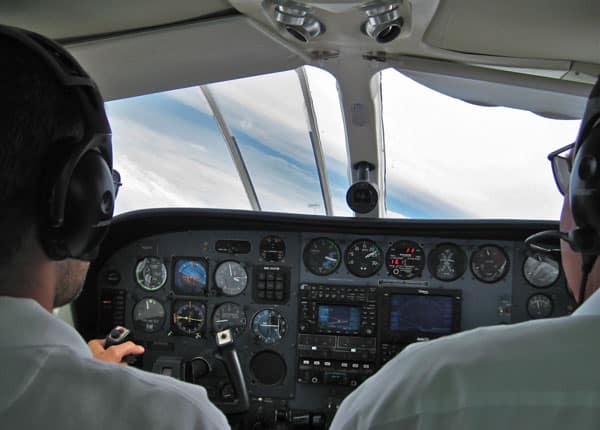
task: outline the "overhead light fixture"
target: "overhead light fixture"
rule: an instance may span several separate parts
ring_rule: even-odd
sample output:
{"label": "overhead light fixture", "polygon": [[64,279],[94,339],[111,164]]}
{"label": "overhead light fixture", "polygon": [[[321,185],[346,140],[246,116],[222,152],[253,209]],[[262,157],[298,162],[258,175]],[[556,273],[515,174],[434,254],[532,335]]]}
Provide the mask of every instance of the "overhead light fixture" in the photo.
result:
{"label": "overhead light fixture", "polygon": [[404,21],[401,15],[400,8],[400,3],[380,2],[376,2],[364,6],[363,9],[368,18],[363,27],[364,33],[379,43],[387,43],[393,41],[400,35]]}
{"label": "overhead light fixture", "polygon": [[274,13],[275,20],[292,36],[301,42],[306,43],[316,38],[325,32],[325,27],[319,20],[310,13],[310,9],[293,3],[286,2],[276,5]]}

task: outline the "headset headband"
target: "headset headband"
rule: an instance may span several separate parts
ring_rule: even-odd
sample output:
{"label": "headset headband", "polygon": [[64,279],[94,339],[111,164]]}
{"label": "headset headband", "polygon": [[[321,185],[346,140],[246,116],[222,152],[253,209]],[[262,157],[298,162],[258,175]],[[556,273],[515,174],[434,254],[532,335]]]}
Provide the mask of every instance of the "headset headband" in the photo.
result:
{"label": "headset headband", "polygon": [[[62,146],[68,156],[54,165],[46,166],[55,171],[48,180],[52,182],[41,185],[48,188],[40,200],[43,205],[41,224],[41,240],[47,254],[54,259],[70,257],[88,259],[96,249],[105,233],[111,218],[117,187],[115,183],[115,173],[112,168],[112,155],[111,132],[104,108],[103,100],[95,83],[72,56],[59,44],[38,34],[17,28],[0,25],[0,37],[9,38],[22,45],[47,67],[52,75],[62,87],[72,89],[71,93],[77,100],[84,131],[83,137],[78,140],[66,138],[55,143]],[[85,227],[64,219],[68,207],[78,207],[82,211],[87,211],[86,218],[89,222]],[[72,195],[73,190],[72,186],[76,181],[80,185],[85,184],[89,200],[84,202],[79,195],[74,202]],[[91,177],[79,167],[82,163],[99,176]],[[111,201],[109,206],[101,201],[106,192],[110,194]],[[90,154],[97,154],[96,160],[90,165]]]}

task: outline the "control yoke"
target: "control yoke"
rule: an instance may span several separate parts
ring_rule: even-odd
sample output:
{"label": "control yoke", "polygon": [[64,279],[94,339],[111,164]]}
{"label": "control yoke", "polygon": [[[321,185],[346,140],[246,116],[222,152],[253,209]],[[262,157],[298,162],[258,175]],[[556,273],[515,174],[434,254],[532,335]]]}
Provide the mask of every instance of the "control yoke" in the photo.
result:
{"label": "control yoke", "polygon": [[248,411],[250,406],[250,401],[244,377],[238,355],[234,345],[233,337],[230,328],[216,333],[216,343],[221,356],[221,359],[224,363],[236,393],[236,399],[231,402],[220,403],[219,408],[226,414],[231,414],[242,413]]}

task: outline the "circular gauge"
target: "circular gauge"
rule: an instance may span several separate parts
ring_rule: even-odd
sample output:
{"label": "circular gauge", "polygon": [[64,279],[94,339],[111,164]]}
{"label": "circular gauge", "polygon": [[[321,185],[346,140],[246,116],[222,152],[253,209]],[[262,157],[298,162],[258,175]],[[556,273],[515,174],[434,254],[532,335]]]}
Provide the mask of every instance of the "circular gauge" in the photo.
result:
{"label": "circular gauge", "polygon": [[213,331],[218,332],[230,328],[234,336],[238,336],[245,330],[247,322],[246,316],[241,306],[235,303],[224,303],[217,308],[214,312],[212,321],[213,325]]}
{"label": "circular gauge", "polygon": [[548,296],[541,294],[537,294],[530,297],[527,304],[527,310],[530,316],[535,319],[544,318],[551,316],[553,309],[553,305],[552,301]]}
{"label": "circular gauge", "polygon": [[285,335],[287,328],[287,323],[283,316],[277,311],[271,309],[267,309],[257,313],[254,317],[252,323],[252,331],[259,341],[265,344],[274,344],[280,341]]}
{"label": "circular gauge", "polygon": [[416,242],[407,240],[402,240],[394,243],[388,250],[386,254],[386,264],[389,271],[392,275],[400,279],[410,279],[421,275],[423,269],[425,264],[425,254],[422,248]]}
{"label": "circular gauge", "polygon": [[349,271],[353,274],[360,277],[368,277],[373,275],[379,271],[383,263],[383,256],[381,250],[374,241],[367,239],[355,240],[346,250],[344,255],[345,263]]}
{"label": "circular gauge", "polygon": [[455,280],[459,278],[465,273],[467,266],[467,257],[464,251],[459,246],[449,243],[439,245],[429,254],[428,263],[428,267],[430,272],[436,279],[447,282]]}
{"label": "circular gauge", "polygon": [[286,250],[285,242],[280,237],[276,236],[269,236],[262,239],[259,246],[260,255],[265,261],[270,262],[278,262],[284,259]]}
{"label": "circular gauge", "polygon": [[173,289],[175,293],[187,295],[198,295],[206,292],[207,286],[207,274],[205,262],[200,260],[180,259],[176,261],[174,268],[174,282]]}
{"label": "circular gauge", "polygon": [[324,237],[314,239],[304,248],[303,257],[304,263],[308,270],[314,274],[321,276],[332,274],[339,267],[341,260],[341,253],[339,248],[333,240]]}
{"label": "circular gauge", "polygon": [[137,263],[135,270],[135,276],[137,284],[142,288],[149,291],[155,291],[161,288],[165,283],[167,279],[167,269],[159,257],[145,257]]}
{"label": "circular gauge", "polygon": [[182,333],[188,335],[199,335],[204,327],[205,321],[205,306],[203,303],[191,301],[184,301],[180,302],[177,302],[174,307],[173,318],[173,322],[176,328]]}
{"label": "circular gauge", "polygon": [[472,255],[471,260],[471,269],[475,277],[482,282],[491,283],[499,281],[508,273],[509,267],[509,261],[507,255],[499,246],[493,245],[485,245],[476,250]]}
{"label": "circular gauge", "polygon": [[239,262],[233,261],[225,261],[218,266],[215,272],[215,283],[218,289],[224,294],[228,296],[234,296],[243,292],[247,285],[248,281],[248,275],[246,270]]}
{"label": "circular gauge", "polygon": [[560,273],[559,262],[544,254],[537,253],[528,257],[525,261],[523,267],[523,275],[528,282],[535,287],[541,288],[550,287],[559,277]]}
{"label": "circular gauge", "polygon": [[165,310],[162,304],[158,301],[152,298],[144,298],[135,305],[133,311],[133,317],[134,327],[147,333],[152,333],[158,331],[163,327],[165,320]]}

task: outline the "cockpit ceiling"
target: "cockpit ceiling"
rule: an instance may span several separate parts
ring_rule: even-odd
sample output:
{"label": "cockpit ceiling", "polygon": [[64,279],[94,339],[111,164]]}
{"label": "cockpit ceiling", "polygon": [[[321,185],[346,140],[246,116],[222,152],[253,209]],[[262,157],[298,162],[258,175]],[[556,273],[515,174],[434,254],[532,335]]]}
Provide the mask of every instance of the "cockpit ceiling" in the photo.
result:
{"label": "cockpit ceiling", "polygon": [[[294,69],[306,64],[321,67],[340,79],[339,73],[364,81],[383,68],[391,67],[406,72],[417,81],[446,94],[477,104],[506,106],[529,110],[548,116],[570,118],[579,117],[590,89],[600,71],[600,4],[595,0],[506,0],[501,2],[488,0],[399,0],[406,15],[402,35],[390,43],[377,43],[361,31],[367,0],[295,0],[306,5],[325,24],[326,32],[320,37],[303,44],[289,35],[273,18],[275,0],[178,0],[174,2],[159,0],[106,1],[82,0],[24,0],[0,2],[0,22],[33,30],[62,41],[96,80],[105,99],[111,100],[196,85]],[[372,74],[358,77],[358,69]],[[365,61],[371,61],[371,67],[362,67]]]}
{"label": "cockpit ceiling", "polygon": [[424,36],[424,42],[438,48],[464,53],[535,59],[553,59],[600,63],[600,52],[598,48],[600,41],[600,3],[596,0],[515,0],[493,1],[471,0],[442,0]]}
{"label": "cockpit ceiling", "polygon": [[228,1],[224,0],[179,0],[175,1],[153,0],[139,0],[135,1],[109,0],[104,1],[90,0],[19,0],[0,3],[0,19],[2,23],[30,29],[55,39],[63,40],[92,37],[165,25],[229,13],[235,13]]}

